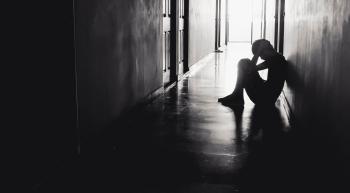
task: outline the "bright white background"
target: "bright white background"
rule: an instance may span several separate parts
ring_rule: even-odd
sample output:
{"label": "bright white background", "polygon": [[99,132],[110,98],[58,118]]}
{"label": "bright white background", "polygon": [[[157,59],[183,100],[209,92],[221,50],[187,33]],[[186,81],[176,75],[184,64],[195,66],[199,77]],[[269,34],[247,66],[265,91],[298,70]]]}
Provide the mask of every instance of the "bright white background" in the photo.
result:
{"label": "bright white background", "polygon": [[252,11],[252,1],[250,0],[229,0],[228,8],[229,22],[229,41],[237,42],[250,42],[251,40],[251,33]]}

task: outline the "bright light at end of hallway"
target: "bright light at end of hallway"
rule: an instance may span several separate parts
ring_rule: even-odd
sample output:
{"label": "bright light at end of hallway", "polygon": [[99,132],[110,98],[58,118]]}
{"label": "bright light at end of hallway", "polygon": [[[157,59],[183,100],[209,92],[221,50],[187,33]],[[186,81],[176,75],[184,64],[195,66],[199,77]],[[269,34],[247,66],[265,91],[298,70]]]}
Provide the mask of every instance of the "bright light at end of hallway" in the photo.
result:
{"label": "bright light at end of hallway", "polygon": [[228,10],[229,20],[229,41],[238,42],[249,42],[251,38],[251,32],[252,10],[252,1],[250,0],[229,0],[229,6]]}

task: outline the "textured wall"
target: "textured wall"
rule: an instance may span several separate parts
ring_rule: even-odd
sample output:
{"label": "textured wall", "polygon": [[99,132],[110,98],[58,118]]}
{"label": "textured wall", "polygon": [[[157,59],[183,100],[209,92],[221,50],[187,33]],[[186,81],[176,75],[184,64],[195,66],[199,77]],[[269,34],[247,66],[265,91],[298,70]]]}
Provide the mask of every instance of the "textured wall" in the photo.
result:
{"label": "textured wall", "polygon": [[87,129],[103,127],[110,123],[119,115],[121,111],[130,106],[157,89],[162,86],[162,65],[161,61],[162,57],[161,32],[162,23],[161,0],[129,0],[125,1],[115,0],[78,0],[77,5],[77,25],[76,29],[77,45],[78,83],[79,115],[80,128]]}
{"label": "textured wall", "polygon": [[327,148],[333,148],[330,152],[335,152],[340,151],[342,155],[349,156],[350,138],[350,121],[349,116],[350,100],[350,78],[349,74],[350,70],[350,1],[346,0],[286,0],[285,27],[285,40],[284,53],[289,63],[289,75],[286,87],[284,91],[293,113],[298,123],[300,123],[305,132],[309,132],[320,137],[324,143],[328,143]]}
{"label": "textured wall", "polygon": [[189,66],[194,64],[207,55],[215,50],[215,12],[216,0],[189,0]]}

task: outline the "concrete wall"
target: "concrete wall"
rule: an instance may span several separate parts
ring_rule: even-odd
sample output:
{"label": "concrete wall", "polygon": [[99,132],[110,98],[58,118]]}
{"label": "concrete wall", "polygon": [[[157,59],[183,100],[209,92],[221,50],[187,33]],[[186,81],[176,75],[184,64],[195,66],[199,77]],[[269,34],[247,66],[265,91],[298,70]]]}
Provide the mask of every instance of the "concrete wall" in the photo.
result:
{"label": "concrete wall", "polygon": [[[325,144],[327,157],[331,156],[335,154],[347,157],[347,159],[339,158],[343,161],[345,160],[349,161],[350,133],[350,121],[349,116],[350,100],[350,78],[349,74],[350,70],[350,1],[346,0],[286,0],[285,25],[285,35],[284,54],[289,63],[289,77],[284,91],[296,120],[303,132],[310,133]],[[349,162],[344,165],[349,169]]]}
{"label": "concrete wall", "polygon": [[194,64],[207,55],[215,50],[215,12],[216,0],[189,0],[189,66]]}
{"label": "concrete wall", "polygon": [[115,0],[77,0],[76,23],[77,54],[79,114],[79,122],[82,130],[93,131],[98,128],[105,127],[118,117],[123,110],[135,104],[135,103],[162,86],[162,30],[162,0],[129,0],[125,1]]}

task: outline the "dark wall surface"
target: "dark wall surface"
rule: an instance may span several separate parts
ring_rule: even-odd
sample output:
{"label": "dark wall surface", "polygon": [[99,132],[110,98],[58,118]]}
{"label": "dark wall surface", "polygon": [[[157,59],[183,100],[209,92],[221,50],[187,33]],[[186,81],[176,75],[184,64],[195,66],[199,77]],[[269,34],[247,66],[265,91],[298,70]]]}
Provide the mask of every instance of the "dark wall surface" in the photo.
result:
{"label": "dark wall surface", "polygon": [[[284,54],[289,63],[289,72],[287,84],[284,91],[285,94],[295,119],[300,129],[305,132],[305,136],[312,136],[310,139],[310,144],[315,143],[318,139],[322,145],[316,149],[321,150],[333,159],[339,159],[338,165],[341,171],[345,171],[349,172],[350,138],[350,119],[349,115],[350,101],[350,78],[349,74],[350,70],[350,1],[346,0],[339,0],[335,1],[325,0],[299,0],[301,1],[286,0],[285,25],[285,39]],[[329,164],[329,167],[335,170],[336,166]]]}
{"label": "dark wall surface", "polygon": [[[11,185],[10,189],[2,187],[5,190],[15,192],[25,192],[41,183],[51,174],[65,162],[72,159],[76,154],[78,140],[76,126],[76,113],[74,93],[75,82],[74,77],[74,34],[73,1],[57,1],[45,3],[24,2],[17,8],[11,11],[10,16],[6,20],[8,27],[4,30],[6,39],[3,43],[8,42],[4,56],[4,67],[9,69],[3,71],[6,77],[5,85],[2,89],[2,96],[6,98],[2,107],[5,112],[3,131],[10,132],[10,135],[3,135],[7,139],[3,149],[9,156],[4,155],[5,161],[10,160],[9,164],[4,165],[11,173],[6,176],[6,180],[11,180],[14,184],[7,183],[3,185]],[[24,191],[15,189],[27,189]]]}
{"label": "dark wall surface", "polygon": [[79,121],[81,129],[90,132],[110,124],[125,109],[133,105],[138,101],[162,86],[162,65],[161,61],[162,57],[162,30],[161,0],[129,0],[125,1],[115,0],[92,0],[86,1],[82,0],[78,0],[76,12],[77,17],[76,22],[78,81],[79,117]]}
{"label": "dark wall surface", "polygon": [[194,64],[207,55],[215,50],[215,12],[216,0],[189,0],[189,66]]}

